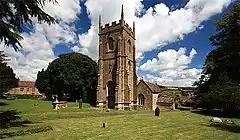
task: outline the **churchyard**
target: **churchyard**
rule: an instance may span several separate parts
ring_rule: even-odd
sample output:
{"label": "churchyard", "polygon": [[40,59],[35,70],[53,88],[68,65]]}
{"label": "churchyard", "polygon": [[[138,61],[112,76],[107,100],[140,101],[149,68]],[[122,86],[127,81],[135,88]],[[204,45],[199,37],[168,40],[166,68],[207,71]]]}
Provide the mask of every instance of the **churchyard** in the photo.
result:
{"label": "churchyard", "polygon": [[[6,110],[16,110],[21,119],[16,122],[13,122],[8,128],[0,129],[0,138],[23,140],[42,139],[82,139],[86,140],[103,139],[147,139],[145,140],[154,139],[200,139],[231,139],[233,140],[240,139],[240,129],[232,129],[228,127],[212,126],[210,120],[213,117],[202,115],[188,111],[161,111],[159,117],[154,116],[154,111],[122,111],[110,110],[110,112],[93,109],[87,104],[83,104],[83,108],[79,110],[77,102],[68,103],[68,107],[64,109],[56,110],[53,109],[49,101],[29,99],[5,100],[1,99],[0,102],[1,111]],[[240,119],[233,119],[236,123],[240,124]],[[103,128],[103,123],[105,123],[105,128]]]}

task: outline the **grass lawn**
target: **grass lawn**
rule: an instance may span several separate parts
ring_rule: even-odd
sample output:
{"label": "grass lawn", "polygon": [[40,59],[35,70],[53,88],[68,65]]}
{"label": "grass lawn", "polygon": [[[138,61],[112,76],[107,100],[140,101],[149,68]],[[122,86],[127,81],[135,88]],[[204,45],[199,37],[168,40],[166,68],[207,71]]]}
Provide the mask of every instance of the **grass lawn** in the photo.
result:
{"label": "grass lawn", "polygon": [[[3,130],[6,131],[29,128],[34,126],[43,125],[51,126],[53,130],[50,131],[8,138],[10,139],[23,140],[42,139],[40,140],[59,139],[65,140],[67,139],[74,140],[81,139],[85,140],[112,139],[143,139],[150,140],[154,139],[158,140],[171,139],[217,139],[215,140],[228,139],[236,140],[240,139],[240,131],[234,132],[228,129],[220,129],[220,128],[211,126],[209,121],[211,117],[192,113],[188,111],[162,112],[160,117],[155,117],[153,111],[113,111],[107,112],[90,109],[88,105],[85,104],[82,110],[76,108],[78,104],[74,103],[68,104],[68,109],[64,110],[55,111],[51,109],[51,103],[45,101],[29,100],[14,100],[12,101],[0,100],[8,105],[1,106],[1,109],[16,109],[22,113],[20,114],[23,120],[26,119],[33,122],[33,124],[26,124],[25,127],[13,127]],[[39,107],[32,107],[35,102],[38,102]],[[101,127],[103,122],[106,123],[106,128]],[[237,122],[240,123],[240,119],[233,119]]]}

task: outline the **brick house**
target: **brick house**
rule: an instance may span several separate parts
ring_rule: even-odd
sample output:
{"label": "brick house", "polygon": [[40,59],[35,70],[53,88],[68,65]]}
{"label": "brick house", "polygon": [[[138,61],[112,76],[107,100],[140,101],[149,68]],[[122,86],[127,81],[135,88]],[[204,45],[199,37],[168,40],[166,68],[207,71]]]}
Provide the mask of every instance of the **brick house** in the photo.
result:
{"label": "brick house", "polygon": [[35,86],[35,82],[31,81],[19,81],[18,83],[18,87],[14,88],[11,90],[11,94],[15,94],[26,95],[41,95],[38,90]]}
{"label": "brick house", "polygon": [[170,90],[166,87],[162,86],[152,83],[145,81],[142,79],[138,81],[137,88],[137,100],[138,108],[141,109],[150,109],[154,110],[158,105],[161,109],[171,109],[173,104],[173,100],[172,91]]}

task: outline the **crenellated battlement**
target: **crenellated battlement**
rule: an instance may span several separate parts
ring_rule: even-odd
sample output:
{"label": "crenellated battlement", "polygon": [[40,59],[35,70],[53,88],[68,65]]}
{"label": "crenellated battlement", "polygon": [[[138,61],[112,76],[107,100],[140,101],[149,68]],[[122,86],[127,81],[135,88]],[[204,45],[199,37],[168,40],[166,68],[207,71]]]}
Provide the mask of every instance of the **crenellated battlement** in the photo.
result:
{"label": "crenellated battlement", "polygon": [[120,22],[117,23],[117,21],[112,22],[110,25],[110,23],[106,23],[104,26],[100,26],[100,29],[103,30],[111,28],[113,28],[120,25]]}
{"label": "crenellated battlement", "polygon": [[[111,25],[110,23],[106,23],[103,27],[101,24],[100,29],[99,31],[101,33],[99,34],[104,33],[118,29],[122,28],[121,27],[121,20],[117,21],[119,22],[115,21],[111,22]],[[126,21],[123,21],[124,25],[124,29],[128,31],[127,32],[133,35],[134,33],[133,29],[126,23],[124,22]]]}

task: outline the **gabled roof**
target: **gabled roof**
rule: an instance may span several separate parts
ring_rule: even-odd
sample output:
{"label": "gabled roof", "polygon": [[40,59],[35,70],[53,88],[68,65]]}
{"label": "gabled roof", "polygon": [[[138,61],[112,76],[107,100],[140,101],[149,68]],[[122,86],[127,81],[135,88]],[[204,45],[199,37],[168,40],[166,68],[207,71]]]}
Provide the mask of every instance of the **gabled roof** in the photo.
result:
{"label": "gabled roof", "polygon": [[164,89],[165,91],[165,87],[164,86],[160,86],[160,85],[145,81],[141,79],[140,81],[139,79],[138,85],[141,81],[142,82],[154,93],[158,93],[163,91]]}
{"label": "gabled roof", "polygon": [[161,92],[161,89],[159,85],[153,83],[147,82],[145,82],[153,92]]}
{"label": "gabled roof", "polygon": [[35,82],[29,81],[19,81],[18,85],[20,86],[18,87],[35,87]]}

